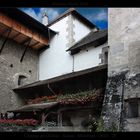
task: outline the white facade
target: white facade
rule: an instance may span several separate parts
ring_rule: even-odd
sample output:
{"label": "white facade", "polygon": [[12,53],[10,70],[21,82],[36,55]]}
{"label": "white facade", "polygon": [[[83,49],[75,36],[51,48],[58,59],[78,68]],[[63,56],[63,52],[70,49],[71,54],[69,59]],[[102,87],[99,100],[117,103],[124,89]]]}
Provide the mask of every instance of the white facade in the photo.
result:
{"label": "white facade", "polygon": [[67,26],[66,22],[68,19],[68,17],[66,17],[64,18],[58,22],[54,24],[50,27],[51,29],[58,32],[50,42],[50,48],[46,49],[45,51],[40,54],[39,61],[39,80],[49,79],[50,78],[61,75],[72,72],[72,57],[67,51],[66,53],[67,47],[66,48],[67,42],[67,37],[66,39],[67,34],[66,27]]}
{"label": "white facade", "polygon": [[101,65],[101,59],[99,58],[99,54],[103,53],[102,52],[102,48],[107,46],[107,44],[104,44],[98,47],[94,47],[96,48],[92,47],[88,48],[82,51],[81,52],[74,55],[74,71],[78,71],[94,67],[99,65],[100,63]]}
{"label": "white facade", "polygon": [[39,80],[44,80],[48,79],[73,72],[74,71],[84,70],[85,69],[96,66],[100,63],[99,57],[99,53],[101,53],[101,47],[94,48],[90,48],[88,52],[82,51],[79,53],[72,56],[69,51],[68,53],[66,50],[73,45],[73,44],[81,39],[87,35],[91,30],[91,28],[84,24],[75,17],[72,15],[68,15],[50,26],[49,28],[57,32],[58,32],[50,41],[50,47],[41,53],[39,57]]}
{"label": "white facade", "polygon": [[82,22],[78,20],[74,17],[73,16],[73,20],[74,28],[73,29],[75,34],[74,35],[75,42],[79,41],[81,39],[87,35],[91,30],[88,26],[82,23],[80,23]]}

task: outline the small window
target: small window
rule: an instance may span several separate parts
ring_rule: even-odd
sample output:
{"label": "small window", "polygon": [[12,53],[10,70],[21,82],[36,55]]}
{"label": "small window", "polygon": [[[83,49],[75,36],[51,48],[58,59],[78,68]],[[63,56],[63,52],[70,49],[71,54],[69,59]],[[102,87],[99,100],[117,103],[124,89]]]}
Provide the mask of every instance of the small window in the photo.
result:
{"label": "small window", "polygon": [[108,62],[108,52],[105,52],[104,57],[104,63],[107,64]]}
{"label": "small window", "polygon": [[139,107],[138,100],[132,100],[134,101],[129,101],[128,106],[128,118],[134,118],[139,117]]}
{"label": "small window", "polygon": [[133,118],[138,117],[138,106],[137,102],[131,102],[130,104],[129,102],[129,107],[128,116],[129,118]]}
{"label": "small window", "polygon": [[18,85],[24,85],[26,83],[27,77],[23,75],[20,75],[18,79]]}
{"label": "small window", "polygon": [[108,48],[110,47],[106,46],[108,47],[103,47],[102,50],[102,52],[99,57],[101,59],[101,63],[106,64],[108,64]]}

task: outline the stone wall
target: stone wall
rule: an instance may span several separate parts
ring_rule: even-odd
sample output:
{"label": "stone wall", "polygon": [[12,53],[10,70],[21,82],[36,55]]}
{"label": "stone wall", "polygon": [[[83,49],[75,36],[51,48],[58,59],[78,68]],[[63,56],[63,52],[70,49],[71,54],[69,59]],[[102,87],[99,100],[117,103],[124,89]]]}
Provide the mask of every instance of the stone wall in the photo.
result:
{"label": "stone wall", "polygon": [[[132,99],[136,98],[136,99],[140,97],[140,42],[140,23],[139,25],[140,19],[140,8],[109,8],[108,13],[109,20],[108,24],[108,42],[110,49],[109,47],[108,66],[108,79],[106,93],[104,101],[103,109],[102,114],[104,122],[105,129],[108,130],[112,127],[112,122],[116,127],[116,131],[134,131],[138,129],[137,125],[135,125],[136,123],[135,118],[131,120],[130,126],[127,125],[128,119],[127,110],[129,110],[127,105]],[[129,129],[133,127],[133,129]],[[138,115],[136,118],[139,117]],[[134,124],[133,122],[134,119]]]}
{"label": "stone wall", "polygon": [[120,123],[122,123],[122,113],[123,103],[124,89],[125,73],[121,73],[108,78],[104,100],[102,114],[104,122],[104,125],[105,131],[116,131],[120,130],[122,126],[121,125]]}
{"label": "stone wall", "polygon": [[108,27],[108,43],[110,47],[109,54],[109,62],[108,60],[109,68],[108,75],[111,76],[116,73],[117,73],[128,70],[131,72],[129,73],[136,73],[136,74],[140,72],[140,47],[139,48],[140,40],[140,23],[139,25],[140,19],[140,8],[109,8],[108,16],[109,18]]}
{"label": "stone wall", "polygon": [[[0,112],[5,112],[8,110],[14,109],[22,105],[23,105],[23,97],[15,93],[14,93],[12,89],[19,86],[18,84],[20,84],[18,78],[19,80],[19,76],[21,76],[22,84],[27,84],[36,81],[38,78],[38,52],[28,48],[26,53],[22,62],[20,62],[20,59],[25,49],[25,46],[22,46],[11,40],[8,40],[5,45],[0,55]],[[0,41],[0,45],[1,47],[4,40],[4,38],[1,38]]]}

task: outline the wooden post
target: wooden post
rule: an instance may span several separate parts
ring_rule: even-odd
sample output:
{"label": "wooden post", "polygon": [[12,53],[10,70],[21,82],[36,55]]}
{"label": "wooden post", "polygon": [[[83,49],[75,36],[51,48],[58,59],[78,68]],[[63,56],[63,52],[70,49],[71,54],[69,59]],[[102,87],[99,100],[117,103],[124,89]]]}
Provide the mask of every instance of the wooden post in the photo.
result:
{"label": "wooden post", "polygon": [[43,112],[41,121],[41,125],[45,125],[45,119],[47,118],[47,114],[46,116],[44,112]]}
{"label": "wooden post", "polygon": [[58,112],[58,126],[62,127],[62,113],[60,112]]}

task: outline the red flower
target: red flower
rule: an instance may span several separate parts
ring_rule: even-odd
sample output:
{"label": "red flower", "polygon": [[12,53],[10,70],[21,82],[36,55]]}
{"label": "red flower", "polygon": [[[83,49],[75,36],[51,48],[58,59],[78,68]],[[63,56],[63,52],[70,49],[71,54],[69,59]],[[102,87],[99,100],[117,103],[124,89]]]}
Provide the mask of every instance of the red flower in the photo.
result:
{"label": "red flower", "polygon": [[19,119],[15,120],[0,120],[0,123],[3,124],[10,124],[23,125],[34,126],[38,124],[38,121],[33,119],[26,119],[22,120]]}

